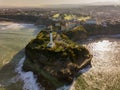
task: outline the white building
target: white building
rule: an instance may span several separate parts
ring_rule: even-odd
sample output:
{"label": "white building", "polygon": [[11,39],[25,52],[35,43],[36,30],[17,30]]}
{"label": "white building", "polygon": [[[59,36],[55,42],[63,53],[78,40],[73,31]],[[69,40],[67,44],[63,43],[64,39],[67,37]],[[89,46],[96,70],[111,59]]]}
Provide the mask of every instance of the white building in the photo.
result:
{"label": "white building", "polygon": [[52,32],[50,32],[50,41],[47,46],[47,47],[51,48],[55,46],[55,43],[53,41]]}
{"label": "white building", "polygon": [[51,48],[55,46],[55,43],[53,41],[52,28],[53,30],[52,26],[49,26],[50,32],[50,41],[47,45],[47,47]]}

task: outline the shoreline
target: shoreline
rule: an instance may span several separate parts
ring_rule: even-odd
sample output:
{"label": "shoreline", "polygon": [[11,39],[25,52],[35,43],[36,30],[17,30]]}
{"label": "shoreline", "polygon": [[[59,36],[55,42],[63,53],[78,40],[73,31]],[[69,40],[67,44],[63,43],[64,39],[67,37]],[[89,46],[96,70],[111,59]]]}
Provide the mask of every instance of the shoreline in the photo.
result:
{"label": "shoreline", "polygon": [[21,21],[9,20],[10,21],[4,20],[0,20],[0,24],[2,22],[9,23],[13,23],[26,24],[32,24],[37,25],[35,23],[29,22]]}

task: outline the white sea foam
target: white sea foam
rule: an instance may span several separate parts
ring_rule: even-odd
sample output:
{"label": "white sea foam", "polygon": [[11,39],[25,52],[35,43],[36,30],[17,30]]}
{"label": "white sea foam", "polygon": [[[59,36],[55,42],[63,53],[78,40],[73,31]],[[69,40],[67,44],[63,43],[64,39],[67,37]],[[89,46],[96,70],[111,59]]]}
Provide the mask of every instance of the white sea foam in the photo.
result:
{"label": "white sea foam", "polygon": [[87,66],[78,72],[82,74],[83,73],[87,72],[91,67],[91,65],[89,65]]}
{"label": "white sea foam", "polygon": [[28,71],[30,72],[24,72],[22,69],[23,64],[25,59],[25,57],[23,57],[18,64],[17,69],[16,67],[16,71],[19,75],[19,77],[23,82],[24,80],[23,90],[41,90],[40,87],[40,85],[36,82],[37,80],[33,74],[33,72]]}

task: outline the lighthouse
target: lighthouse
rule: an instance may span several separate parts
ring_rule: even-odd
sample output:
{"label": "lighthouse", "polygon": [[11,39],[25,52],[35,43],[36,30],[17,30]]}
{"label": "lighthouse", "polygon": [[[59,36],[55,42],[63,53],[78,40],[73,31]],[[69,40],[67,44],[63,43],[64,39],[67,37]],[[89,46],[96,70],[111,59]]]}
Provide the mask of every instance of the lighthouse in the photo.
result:
{"label": "lighthouse", "polygon": [[52,24],[50,27],[49,25],[50,33],[50,41],[47,46],[47,47],[51,48],[55,46],[55,43],[53,41],[53,37],[52,33],[53,29]]}
{"label": "lighthouse", "polygon": [[53,43],[53,40],[52,31],[50,31],[50,43]]}

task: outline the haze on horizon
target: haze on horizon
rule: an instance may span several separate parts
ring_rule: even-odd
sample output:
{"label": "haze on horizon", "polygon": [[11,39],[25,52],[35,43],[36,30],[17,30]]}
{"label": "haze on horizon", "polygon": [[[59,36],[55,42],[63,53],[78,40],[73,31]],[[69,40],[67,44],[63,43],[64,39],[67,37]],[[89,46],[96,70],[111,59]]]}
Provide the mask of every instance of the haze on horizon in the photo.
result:
{"label": "haze on horizon", "polygon": [[66,4],[89,4],[99,2],[103,3],[104,1],[107,5],[108,2],[112,3],[110,2],[114,3],[118,4],[116,3],[120,1],[118,0],[0,0],[0,7],[44,7],[49,5],[53,5]]}

